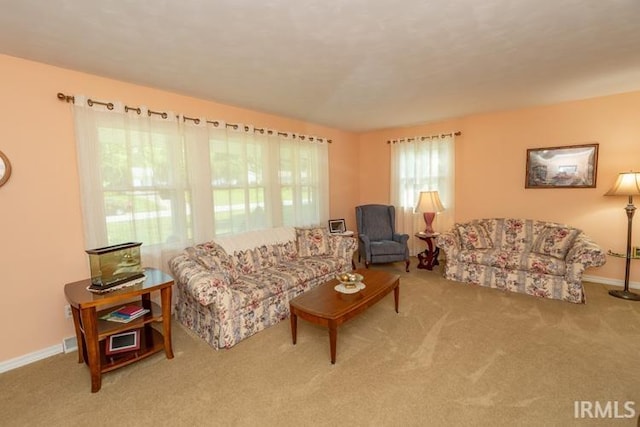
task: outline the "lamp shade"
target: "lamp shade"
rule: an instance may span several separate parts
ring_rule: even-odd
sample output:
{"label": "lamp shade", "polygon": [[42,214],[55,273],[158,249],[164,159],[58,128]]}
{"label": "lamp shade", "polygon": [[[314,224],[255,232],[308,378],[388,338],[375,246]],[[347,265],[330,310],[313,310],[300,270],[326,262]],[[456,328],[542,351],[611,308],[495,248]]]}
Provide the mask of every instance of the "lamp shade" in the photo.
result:
{"label": "lamp shade", "polygon": [[624,172],[619,174],[616,181],[613,186],[609,191],[604,194],[607,196],[640,196],[640,172]]}
{"label": "lamp shade", "polygon": [[414,209],[414,213],[424,213],[431,212],[435,213],[440,212],[445,210],[445,209],[440,200],[438,190],[434,191],[424,191],[420,192],[418,201]]}

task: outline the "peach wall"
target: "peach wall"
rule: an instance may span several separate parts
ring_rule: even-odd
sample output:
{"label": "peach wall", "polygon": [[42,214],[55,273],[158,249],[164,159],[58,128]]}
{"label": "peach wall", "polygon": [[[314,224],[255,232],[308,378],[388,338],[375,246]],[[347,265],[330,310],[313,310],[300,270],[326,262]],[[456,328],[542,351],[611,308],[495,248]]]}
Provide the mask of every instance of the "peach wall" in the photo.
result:
{"label": "peach wall", "polygon": [[[604,193],[612,186],[618,173],[631,170],[640,171],[640,91],[623,94],[534,108],[475,115],[452,120],[405,128],[389,129],[359,135],[361,161],[359,203],[389,202],[389,147],[385,140],[403,137],[461,131],[462,135],[456,138],[456,221],[484,217],[522,217],[548,220],[570,224],[583,229],[605,249],[624,252],[626,245],[627,218],[624,209],[627,200],[623,197],[603,197]],[[597,175],[597,187],[592,189],[524,189],[526,150],[531,148],[581,144],[599,142],[599,155]],[[601,268],[587,270],[587,275],[620,281],[624,279],[624,260],[608,257],[607,264]],[[640,282],[640,261],[632,261],[631,281]],[[640,246],[640,215],[636,215],[636,230],[633,241],[635,245]]]}
{"label": "peach wall", "polygon": [[99,99],[124,101],[128,105],[146,105],[155,110],[170,110],[188,115],[245,123],[326,137],[335,141],[330,146],[330,185],[331,199],[330,214],[332,218],[345,218],[353,224],[353,212],[357,197],[357,173],[352,160],[357,157],[358,148],[354,134],[303,122],[228,106],[150,88],[129,84],[7,56],[0,55],[0,93],[4,94],[0,106],[0,148],[9,158],[13,167],[12,177],[0,190],[0,286],[2,294],[2,308],[0,312],[0,362],[61,344],[63,338],[73,336],[72,321],[64,318],[63,307],[66,303],[63,293],[64,284],[88,277],[88,264],[83,238],[71,107],[57,100],[56,93],[83,94]]}

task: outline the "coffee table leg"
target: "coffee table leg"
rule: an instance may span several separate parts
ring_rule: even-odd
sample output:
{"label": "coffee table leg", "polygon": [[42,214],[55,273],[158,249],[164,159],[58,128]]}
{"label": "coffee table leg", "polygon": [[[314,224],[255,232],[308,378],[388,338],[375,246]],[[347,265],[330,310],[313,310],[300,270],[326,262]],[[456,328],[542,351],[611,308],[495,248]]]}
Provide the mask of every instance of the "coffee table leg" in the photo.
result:
{"label": "coffee table leg", "polygon": [[331,358],[331,363],[335,365],[336,357],[337,334],[337,326],[334,322],[330,322],[329,325],[330,346]]}
{"label": "coffee table leg", "polygon": [[297,338],[297,315],[291,309],[290,319],[291,323],[291,327],[292,339],[294,345],[296,344]]}
{"label": "coffee table leg", "polygon": [[398,312],[399,314],[399,285],[394,288],[395,310],[397,314]]}

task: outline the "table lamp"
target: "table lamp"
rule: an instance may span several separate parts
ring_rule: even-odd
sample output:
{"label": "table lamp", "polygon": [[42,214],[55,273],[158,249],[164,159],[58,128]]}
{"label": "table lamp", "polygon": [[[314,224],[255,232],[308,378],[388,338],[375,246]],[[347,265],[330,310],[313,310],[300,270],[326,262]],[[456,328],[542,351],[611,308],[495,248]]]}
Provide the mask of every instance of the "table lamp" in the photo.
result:
{"label": "table lamp", "polygon": [[433,234],[434,230],[432,226],[436,213],[446,210],[445,209],[440,200],[438,190],[433,191],[424,191],[420,192],[417,204],[414,209],[414,213],[423,213],[424,219],[426,224],[425,233],[428,234]]}
{"label": "table lamp", "polygon": [[624,290],[610,290],[609,294],[615,297],[621,298],[629,300],[640,301],[640,295],[629,291],[629,284],[630,262],[632,257],[631,252],[632,226],[632,219],[635,212],[636,208],[633,204],[633,196],[640,196],[640,172],[624,172],[619,174],[617,179],[613,186],[605,195],[608,196],[628,196],[628,203],[625,208],[628,220],[626,259],[624,286]]}

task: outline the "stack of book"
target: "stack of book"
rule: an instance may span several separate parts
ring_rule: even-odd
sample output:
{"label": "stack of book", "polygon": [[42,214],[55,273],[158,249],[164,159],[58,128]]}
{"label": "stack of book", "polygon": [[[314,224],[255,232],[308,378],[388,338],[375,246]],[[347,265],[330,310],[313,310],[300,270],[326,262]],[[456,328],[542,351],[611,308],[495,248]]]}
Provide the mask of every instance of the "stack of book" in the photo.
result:
{"label": "stack of book", "polygon": [[123,323],[127,323],[137,318],[142,316],[151,310],[135,305],[127,305],[119,308],[105,315],[100,317],[100,319],[110,321]]}

